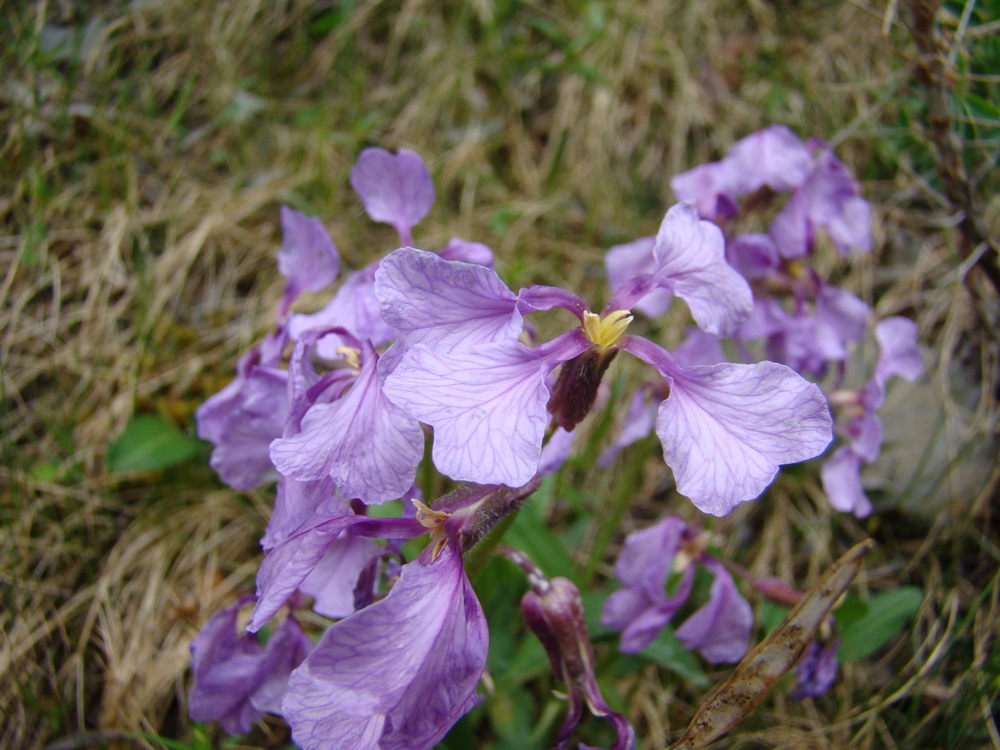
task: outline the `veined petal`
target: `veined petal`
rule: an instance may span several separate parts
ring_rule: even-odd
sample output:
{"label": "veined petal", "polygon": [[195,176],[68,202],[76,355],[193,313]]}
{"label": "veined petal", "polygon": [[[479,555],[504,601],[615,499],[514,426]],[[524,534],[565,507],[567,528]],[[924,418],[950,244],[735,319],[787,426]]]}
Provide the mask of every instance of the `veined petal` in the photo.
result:
{"label": "veined petal", "polygon": [[331,543],[320,560],[299,586],[300,591],[314,598],[313,611],[328,618],[343,618],[354,612],[354,591],[362,572],[378,553],[378,548],[371,539],[349,535],[342,535]]}
{"label": "veined petal", "polygon": [[590,347],[584,336],[575,331],[549,343],[556,345],[545,350],[528,348],[517,342],[505,341],[483,345],[451,354],[435,352],[420,344],[409,350],[385,382],[385,394],[408,414],[434,428],[433,460],[438,469],[454,479],[519,487],[528,482],[538,470],[542,443],[549,416],[546,408],[549,396],[544,377],[558,364]]}
{"label": "veined petal", "polygon": [[436,352],[447,353],[456,348],[464,348],[491,342],[516,340],[523,328],[522,316],[516,307],[517,297],[489,267],[456,261],[447,261],[435,254],[408,247],[396,250],[381,261],[375,275],[375,291],[380,303],[382,319],[397,332],[397,339],[381,359],[379,369],[383,376],[393,371],[405,352],[416,344],[424,344]]}
{"label": "veined petal", "polygon": [[462,567],[461,557],[456,544],[449,543],[433,563],[428,554],[404,566],[399,580],[384,599],[331,626],[308,659],[292,674],[282,708],[293,730],[293,740],[305,750],[422,750],[432,747],[475,702],[475,689],[486,663],[488,633],[483,612]]}
{"label": "veined petal", "polygon": [[270,442],[282,434],[289,410],[287,376],[285,371],[269,367],[241,363],[241,371],[231,384],[205,402],[196,412],[199,436],[216,444],[209,463],[225,483],[237,489],[251,489],[278,476],[268,453]]}
{"label": "veined petal", "polygon": [[726,515],[736,504],[757,497],[773,479],[781,465],[805,460],[821,453],[832,439],[832,423],[827,402],[820,389],[784,366],[767,361],[752,365],[722,364],[684,369],[665,351],[639,337],[626,336],[621,346],[658,369],[670,386],[670,396],[660,404],[656,430],[663,446],[665,462],[673,469],[679,492],[690,498],[701,511],[719,516]]}
{"label": "veined petal", "polygon": [[427,532],[415,519],[373,518],[346,513],[342,515],[327,517],[315,515],[302,524],[298,529],[267,552],[257,575],[258,600],[248,627],[249,631],[256,632],[274,615],[322,560],[327,551],[343,532],[350,530],[357,535],[409,539]]}
{"label": "veined petal", "polygon": [[459,261],[486,267],[493,268],[495,263],[493,251],[485,244],[473,241],[469,241],[458,238],[452,238],[446,246],[438,251],[438,255],[443,259],[451,261]]}
{"label": "veined petal", "polygon": [[275,440],[271,445],[271,457],[280,472],[300,480],[314,480],[329,475],[336,481],[344,498],[359,499],[371,505],[397,498],[412,485],[423,450],[423,433],[419,424],[386,398],[376,371],[377,355],[367,343],[362,353],[361,369],[353,386],[339,399],[330,403],[317,404],[308,410],[302,420],[302,430],[299,434]]}
{"label": "veined petal", "polygon": [[716,225],[699,219],[697,211],[692,203],[681,203],[671,208],[666,215],[657,234],[654,250],[657,267],[654,276],[658,286],[669,289],[687,303],[698,326],[710,333],[721,335],[732,333],[749,314],[753,303],[752,293],[745,279],[725,261],[725,237]]}
{"label": "veined petal", "polygon": [[436,198],[433,183],[421,157],[413,151],[402,149],[395,155],[381,148],[368,148],[361,153],[351,172],[351,185],[361,198],[367,212],[373,220],[390,224],[396,228],[405,244],[410,244],[410,229],[427,215]]}

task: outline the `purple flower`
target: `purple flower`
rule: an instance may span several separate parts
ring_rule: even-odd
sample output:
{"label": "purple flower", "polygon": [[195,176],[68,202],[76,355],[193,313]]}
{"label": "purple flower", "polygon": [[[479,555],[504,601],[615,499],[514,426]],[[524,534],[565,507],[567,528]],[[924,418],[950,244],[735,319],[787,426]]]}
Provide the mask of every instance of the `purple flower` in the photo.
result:
{"label": "purple flower", "polygon": [[[290,337],[294,340],[298,340],[311,330],[342,328],[361,341],[369,341],[374,348],[389,342],[395,337],[395,332],[383,320],[380,313],[379,302],[374,293],[374,277],[377,264],[372,264],[349,275],[329,303],[320,311],[310,314],[294,314],[289,318],[288,329]],[[337,349],[349,343],[344,339],[334,334],[328,334],[319,341],[316,347],[316,354],[327,359],[338,359]]]}
{"label": "purple flower", "polygon": [[[654,526],[629,535],[615,565],[615,574],[624,587],[610,596],[603,607],[601,623],[622,632],[620,648],[625,653],[635,653],[646,647],[668,623],[689,597],[694,579],[694,562],[703,565],[714,577],[708,602],[689,616],[675,633],[687,648],[699,650],[708,661],[714,663],[739,661],[748,649],[753,612],[737,590],[731,575],[720,562],[703,551],[697,534],[678,517],[670,516]],[[667,590],[668,578],[673,571],[680,576],[672,593]]]}
{"label": "purple flower", "polygon": [[376,371],[378,356],[370,343],[355,342],[358,361],[355,382],[338,398],[328,403],[316,403],[307,410],[301,420],[301,432],[276,439],[271,445],[271,459],[282,474],[302,481],[315,480],[329,475],[337,484],[342,496],[374,504],[397,498],[413,484],[417,465],[423,455],[423,433],[418,423],[386,398]]}
{"label": "purple flower", "polygon": [[189,715],[195,721],[216,721],[231,734],[244,734],[266,713],[279,713],[289,675],[306,657],[313,645],[291,615],[275,629],[264,646],[256,636],[245,635],[237,637],[237,617],[240,609],[253,601],[254,597],[243,597],[234,604],[211,617],[190,646],[195,682],[189,697]]}
{"label": "purple flower", "polygon": [[305,750],[342,748],[349,750],[419,750],[432,747],[464,713],[477,703],[475,690],[486,663],[488,635],[484,614],[462,566],[461,554],[456,542],[448,542],[434,560],[428,548],[419,559],[403,566],[400,578],[386,597],[333,625],[290,679],[282,708],[293,730],[293,740]]}
{"label": "purple flower", "polygon": [[665,217],[651,249],[654,263],[651,271],[627,280],[618,286],[605,308],[604,312],[630,309],[653,290],[665,289],[687,302],[697,326],[710,333],[723,336],[732,333],[749,314],[753,302],[751,290],[744,279],[725,260],[725,239],[718,227],[699,218],[693,203],[682,203],[670,208]]}
{"label": "purple flower", "polygon": [[884,404],[886,379],[897,375],[909,381],[915,380],[923,369],[917,338],[917,327],[912,321],[898,316],[882,320],[876,327],[875,335],[880,347],[880,356],[872,377],[862,388],[852,391],[841,391],[831,394],[830,401],[837,415],[836,432],[846,440],[830,457],[820,472],[823,485],[832,505],[839,510],[854,513],[858,518],[871,514],[872,505],[864,490],[860,475],[861,465],[873,463],[880,454],[883,433],[877,410]]}
{"label": "purple flower", "polygon": [[320,291],[336,279],[340,263],[337,249],[320,221],[282,205],[281,214],[283,245],[278,254],[278,269],[288,281],[279,306],[278,318],[283,318],[291,304],[302,291]]}
{"label": "purple flower", "polygon": [[[402,333],[391,351],[397,360],[385,380],[385,396],[410,415],[435,428],[433,459],[439,470],[455,479],[516,487],[525,484],[538,471],[543,440],[549,422],[571,432],[593,406],[603,373],[621,348],[656,366],[672,390],[660,409],[657,432],[665,446],[665,456],[677,475],[679,489],[707,512],[721,514],[762,491],[781,465],[817,455],[830,440],[830,418],[821,392],[790,371],[772,363],[750,366],[720,365],[714,370],[681,367],[668,353],[651,343],[623,333],[631,318],[626,309],[656,288],[667,288],[687,301],[703,330],[728,331],[749,307],[750,293],[745,281],[724,263],[722,241],[717,228],[698,219],[690,205],[671,208],[653,246],[654,270],[621,284],[601,316],[591,313],[576,295],[549,287],[532,287],[513,294],[490,269],[447,261],[411,248],[399,249],[385,260],[376,277],[376,289],[386,317]],[[515,339],[523,328],[522,315],[554,307],[571,310],[582,326],[531,349]],[[550,386],[548,375],[561,364],[559,376]]]}
{"label": "purple flower", "polygon": [[435,198],[434,185],[420,156],[412,151],[402,148],[395,156],[382,148],[369,148],[362,151],[351,173],[351,185],[361,198],[367,212],[373,220],[390,224],[398,231],[402,245],[412,245],[411,229],[428,214]]}
{"label": "purple flower", "polygon": [[795,668],[796,680],[796,689],[792,694],[792,698],[799,700],[809,697],[813,698],[821,696],[829,690],[836,678],[839,667],[836,656],[839,645],[839,638],[834,638],[828,643],[822,644],[815,639],[810,643],[805,653]]}
{"label": "purple flower", "polygon": [[738,213],[737,196],[755,191],[766,186],[777,192],[788,191],[801,185],[810,174],[812,160],[808,147],[785,125],[773,125],[742,139],[733,145],[723,160],[699,166],[672,178],[671,185],[678,199],[694,201],[702,218],[713,219],[718,216],[730,218]]}
{"label": "purple flower", "polygon": [[237,489],[250,489],[278,477],[269,455],[269,446],[272,440],[282,435],[289,410],[287,390],[287,373],[266,363],[264,356],[272,346],[266,341],[243,356],[238,365],[236,378],[224,389],[207,400],[196,412],[199,437],[216,444],[209,463],[224,482]]}
{"label": "purple flower", "polygon": [[800,258],[812,252],[817,230],[823,227],[842,255],[847,255],[852,248],[867,251],[871,251],[872,241],[870,225],[871,205],[859,196],[859,187],[847,167],[834,156],[831,149],[824,148],[816,159],[813,169],[807,180],[795,190],[788,202],[775,218],[768,231],[782,256],[789,258]]}

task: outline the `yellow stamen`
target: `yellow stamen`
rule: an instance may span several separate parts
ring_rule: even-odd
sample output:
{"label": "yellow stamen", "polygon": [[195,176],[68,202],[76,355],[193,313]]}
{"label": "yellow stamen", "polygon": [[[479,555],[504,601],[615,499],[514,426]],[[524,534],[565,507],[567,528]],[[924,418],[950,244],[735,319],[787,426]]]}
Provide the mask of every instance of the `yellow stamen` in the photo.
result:
{"label": "yellow stamen", "polygon": [[587,338],[603,352],[615,345],[623,334],[633,319],[629,311],[625,310],[618,310],[610,313],[603,318],[597,314],[589,312],[584,312],[583,328]]}
{"label": "yellow stamen", "polygon": [[416,498],[412,498],[411,503],[417,508],[416,521],[429,530],[429,535],[434,544],[431,555],[432,563],[441,552],[447,542],[444,525],[452,514],[442,511],[434,510]]}
{"label": "yellow stamen", "polygon": [[360,369],[360,350],[356,348],[348,346],[340,346],[335,351],[336,354],[342,356],[347,364],[352,368],[356,370]]}

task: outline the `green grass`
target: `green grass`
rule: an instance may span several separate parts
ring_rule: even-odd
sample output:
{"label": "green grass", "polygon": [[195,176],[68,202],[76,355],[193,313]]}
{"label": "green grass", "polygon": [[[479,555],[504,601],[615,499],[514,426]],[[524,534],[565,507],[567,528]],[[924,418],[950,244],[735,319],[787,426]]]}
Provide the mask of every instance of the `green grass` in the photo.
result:
{"label": "green grass", "polygon": [[[607,246],[653,233],[672,199],[669,176],[721,154],[738,138],[774,121],[832,141],[876,206],[876,252],[837,269],[839,279],[885,314],[917,319],[933,366],[924,391],[900,391],[888,427],[918,398],[938,411],[934,433],[888,454],[878,516],[862,523],[830,511],[812,467],[784,476],[763,499],[709,524],[728,560],[806,587],[850,544],[871,534],[879,544],[853,593],[863,599],[911,585],[926,593],[916,617],[869,658],[848,665],[832,693],[814,702],[792,703],[781,685],[722,747],[998,747],[997,574],[1000,540],[995,519],[996,330],[982,321],[995,297],[952,278],[962,253],[927,140],[921,91],[911,77],[912,44],[903,26],[860,4],[703,2],[695,3],[362,2],[337,3],[150,0],[140,3],[17,3],[1,9],[0,278],[0,594],[0,747],[37,748],[87,732],[105,732],[106,741],[193,748],[218,745],[218,731],[186,720],[187,644],[207,617],[254,583],[259,537],[269,513],[268,491],[240,494],[220,486],[197,451],[175,467],[116,473],[107,453],[138,415],[149,415],[177,441],[194,434],[194,408],[231,378],[236,359],[268,328],[281,285],[274,266],[281,203],[322,217],[348,268],[359,268],[393,246],[392,230],[369,223],[346,178],[361,148],[415,148],[430,166],[439,199],[416,235],[429,248],[456,236],[489,243],[508,282],[563,284],[596,303],[603,301],[602,260]],[[535,498],[512,535],[539,550],[557,550],[591,597],[609,592],[610,565],[625,534],[668,512],[697,515],[675,492],[654,440],[633,447],[611,472],[594,470],[610,420],[590,418],[594,442]],[[493,679],[504,687],[458,725],[448,747],[545,747],[563,716],[539,650],[512,614],[492,617],[494,647],[511,650]],[[955,114],[984,221],[997,233],[1000,211],[996,181],[996,37],[985,33],[996,3],[948,3],[941,23],[953,41],[966,6],[973,9],[956,52]],[[663,747],[683,729],[707,690],[658,659],[624,661],[607,634],[596,639],[608,699],[630,714],[645,748]],[[476,582],[487,609],[514,610],[524,582],[509,570]],[[250,746],[283,747],[288,737],[278,721],[269,721],[245,740]],[[685,320],[678,315],[652,329],[667,346],[678,342]],[[713,685],[729,672],[701,664]],[[616,363],[617,390],[634,374]],[[585,729],[608,742],[596,720]]]}

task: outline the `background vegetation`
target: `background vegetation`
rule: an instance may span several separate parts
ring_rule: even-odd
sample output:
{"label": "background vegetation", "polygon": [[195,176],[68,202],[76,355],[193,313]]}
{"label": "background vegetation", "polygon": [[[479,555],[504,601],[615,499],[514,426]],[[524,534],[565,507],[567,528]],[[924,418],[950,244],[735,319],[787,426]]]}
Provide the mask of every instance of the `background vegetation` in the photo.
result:
{"label": "background vegetation", "polygon": [[[188,643],[206,618],[253,585],[270,492],[236,493],[221,485],[207,466],[207,447],[194,440],[193,409],[232,377],[236,360],[270,325],[281,286],[274,263],[282,202],[322,218],[350,269],[393,249],[392,229],[370,224],[346,179],[354,159],[366,145],[413,148],[428,161],[439,199],[416,236],[424,246],[439,247],[454,235],[491,244],[507,282],[564,284],[596,302],[604,297],[602,255],[609,245],[653,233],[671,202],[670,176],[723,153],[733,141],[774,121],[829,140],[858,176],[875,208],[875,252],[827,267],[882,315],[906,314],[920,325],[929,372],[922,382],[890,390],[887,451],[869,476],[877,513],[864,523],[831,511],[812,467],[785,475],[765,497],[710,525],[725,555],[760,575],[777,575],[804,588],[849,545],[869,535],[879,543],[854,589],[858,607],[888,593],[917,589],[920,601],[883,631],[893,636],[865,659],[846,664],[832,692],[820,699],[794,703],[783,685],[720,747],[999,748],[1000,675],[996,428],[999,300],[982,269],[993,251],[964,234],[940,166],[930,85],[946,95],[945,132],[954,134],[978,218],[995,238],[1000,222],[997,159],[1000,142],[1000,5],[996,2],[946,2],[938,15],[943,79],[922,79],[906,3],[705,0],[698,2],[355,0],[143,0],[89,3],[41,0],[0,6],[0,121],[0,354],[3,405],[0,419],[0,747],[21,748],[100,746],[213,747],[221,736],[186,719]],[[593,603],[609,590],[610,565],[625,533],[672,511],[693,520],[697,513],[675,493],[654,441],[634,446],[610,472],[593,468],[613,415],[593,420],[594,441],[523,513],[511,535],[549,571],[587,583]],[[541,651],[511,616],[524,582],[497,560],[475,582],[493,624],[490,666],[496,691],[449,737],[448,747],[544,748],[562,717]],[[728,674],[671,651],[627,659],[598,631],[602,686],[637,727],[644,748],[662,747],[684,727],[708,688]],[[267,721],[244,743],[281,748],[288,738],[279,721]],[[681,339],[682,317],[654,329],[666,346]],[[774,616],[757,602],[758,636]],[[613,373],[617,390],[632,376],[624,366]]]}

